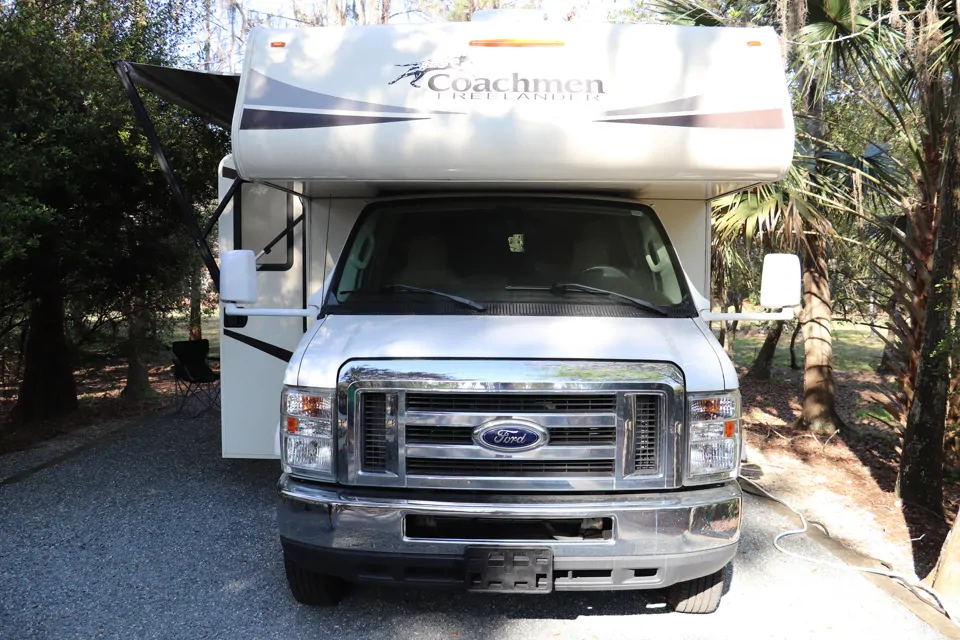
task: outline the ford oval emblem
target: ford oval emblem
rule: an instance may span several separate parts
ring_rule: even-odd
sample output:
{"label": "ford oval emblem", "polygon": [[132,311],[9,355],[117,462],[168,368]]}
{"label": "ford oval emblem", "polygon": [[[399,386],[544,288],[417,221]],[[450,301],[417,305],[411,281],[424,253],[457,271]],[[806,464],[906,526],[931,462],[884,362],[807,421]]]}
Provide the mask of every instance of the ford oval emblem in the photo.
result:
{"label": "ford oval emblem", "polygon": [[504,419],[494,421],[481,425],[474,430],[473,439],[477,445],[490,450],[505,452],[516,452],[527,451],[545,445],[549,439],[549,432],[544,428],[530,421]]}

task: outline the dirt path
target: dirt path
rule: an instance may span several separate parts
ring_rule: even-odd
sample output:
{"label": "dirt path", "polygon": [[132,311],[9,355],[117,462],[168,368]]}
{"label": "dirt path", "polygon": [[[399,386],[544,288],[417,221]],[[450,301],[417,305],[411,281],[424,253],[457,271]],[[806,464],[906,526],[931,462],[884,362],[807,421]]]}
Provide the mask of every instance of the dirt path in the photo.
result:
{"label": "dirt path", "polygon": [[742,378],[742,388],[748,458],[763,467],[762,484],[829,529],[830,535],[865,554],[889,563],[898,570],[925,576],[934,564],[960,501],[960,484],[949,482],[945,489],[948,516],[944,518],[917,508],[905,508],[894,495],[898,458],[895,448],[898,436],[870,416],[880,396],[874,386],[884,383],[877,374],[867,371],[837,372],[838,410],[847,421],[850,431],[829,438],[796,432],[790,427],[800,414],[802,398],[802,372],[776,366],[772,381],[758,382]]}

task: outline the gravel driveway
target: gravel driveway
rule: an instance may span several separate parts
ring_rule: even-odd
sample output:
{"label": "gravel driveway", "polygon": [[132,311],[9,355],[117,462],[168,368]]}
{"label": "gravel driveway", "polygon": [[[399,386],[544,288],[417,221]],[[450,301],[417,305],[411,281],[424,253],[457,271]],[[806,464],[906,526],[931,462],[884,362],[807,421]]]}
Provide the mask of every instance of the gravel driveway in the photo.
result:
{"label": "gravel driveway", "polygon": [[[793,560],[772,549],[772,534],[795,524],[752,496],[746,496],[744,533],[728,592],[717,613],[703,617],[667,613],[658,592],[559,594],[543,596],[469,596],[460,593],[357,587],[337,609],[313,609],[297,605],[287,592],[275,526],[275,483],[279,473],[277,461],[221,460],[218,416],[196,419],[159,418],[125,429],[71,458],[0,489],[0,639],[29,638],[277,638],[480,639],[753,638],[943,638],[887,594],[860,576]],[[806,538],[787,542],[804,554],[834,559],[823,547]]]}

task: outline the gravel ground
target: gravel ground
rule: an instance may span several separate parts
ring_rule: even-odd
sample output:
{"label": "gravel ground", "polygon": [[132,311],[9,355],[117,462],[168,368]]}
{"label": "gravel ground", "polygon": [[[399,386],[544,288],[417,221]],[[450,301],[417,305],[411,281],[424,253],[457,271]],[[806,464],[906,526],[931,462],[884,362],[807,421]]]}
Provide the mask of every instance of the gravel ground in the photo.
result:
{"label": "gravel ground", "polygon": [[[0,638],[274,638],[491,639],[742,638],[943,638],[891,597],[859,575],[788,559],[771,547],[772,534],[796,525],[759,500],[747,495],[743,538],[727,593],[717,613],[704,617],[667,613],[659,592],[558,594],[543,596],[470,596],[459,593],[357,587],[338,608],[325,610],[297,606],[287,591],[275,527],[275,483],[279,473],[276,461],[221,460],[218,417],[183,420],[165,417],[126,429],[58,464],[0,488]],[[822,546],[806,538],[788,541],[797,552],[834,560]]]}

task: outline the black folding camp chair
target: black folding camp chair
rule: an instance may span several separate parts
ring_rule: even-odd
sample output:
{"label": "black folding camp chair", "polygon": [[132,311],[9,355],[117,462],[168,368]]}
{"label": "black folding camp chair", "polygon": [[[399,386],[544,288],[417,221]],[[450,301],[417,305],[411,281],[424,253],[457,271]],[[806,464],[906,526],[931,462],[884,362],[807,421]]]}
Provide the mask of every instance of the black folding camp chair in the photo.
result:
{"label": "black folding camp chair", "polygon": [[201,405],[193,417],[204,411],[213,408],[220,409],[220,374],[209,367],[209,340],[181,341],[172,343],[171,347],[173,355],[173,372],[176,383],[177,396],[181,401],[177,413],[182,412],[191,398]]}

